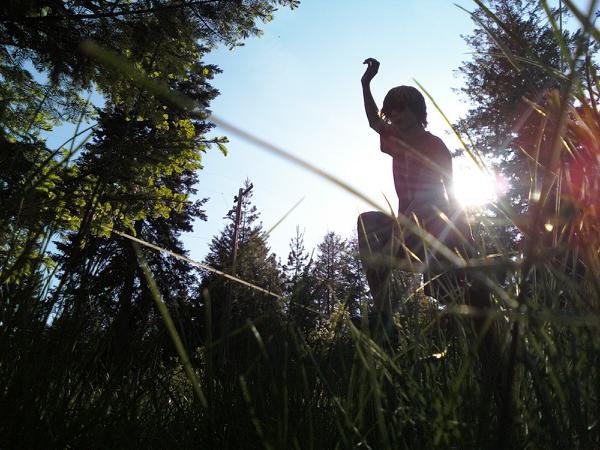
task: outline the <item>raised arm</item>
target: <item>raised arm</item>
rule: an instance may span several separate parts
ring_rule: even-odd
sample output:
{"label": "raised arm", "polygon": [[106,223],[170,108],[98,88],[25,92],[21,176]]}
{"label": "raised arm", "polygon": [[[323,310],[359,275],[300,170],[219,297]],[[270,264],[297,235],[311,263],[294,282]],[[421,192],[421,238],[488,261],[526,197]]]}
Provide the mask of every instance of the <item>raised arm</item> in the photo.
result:
{"label": "raised arm", "polygon": [[370,127],[379,133],[381,130],[384,123],[378,113],[378,108],[373,98],[370,88],[370,83],[378,71],[380,63],[373,58],[369,58],[364,61],[364,64],[367,64],[367,68],[361,79],[365,110]]}

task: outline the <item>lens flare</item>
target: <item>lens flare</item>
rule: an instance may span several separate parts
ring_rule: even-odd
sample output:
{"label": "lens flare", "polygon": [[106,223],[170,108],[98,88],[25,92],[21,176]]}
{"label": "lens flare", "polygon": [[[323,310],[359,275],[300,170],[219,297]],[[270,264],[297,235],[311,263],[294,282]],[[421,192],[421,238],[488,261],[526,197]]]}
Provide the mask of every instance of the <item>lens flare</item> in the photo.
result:
{"label": "lens flare", "polygon": [[491,172],[484,171],[472,165],[468,165],[460,164],[455,169],[453,179],[453,194],[460,205],[466,208],[474,208],[483,206],[491,202],[495,201],[498,197],[506,192],[507,186],[506,180],[499,176]]}

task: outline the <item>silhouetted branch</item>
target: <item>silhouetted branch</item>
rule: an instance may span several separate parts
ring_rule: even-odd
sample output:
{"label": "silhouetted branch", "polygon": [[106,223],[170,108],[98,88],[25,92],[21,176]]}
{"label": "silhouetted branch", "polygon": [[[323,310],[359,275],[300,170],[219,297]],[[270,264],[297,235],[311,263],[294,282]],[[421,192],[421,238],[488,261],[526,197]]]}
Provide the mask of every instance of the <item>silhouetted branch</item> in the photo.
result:
{"label": "silhouetted branch", "polygon": [[0,16],[0,21],[3,21],[17,23],[27,23],[45,21],[64,19],[66,18],[73,19],[87,19],[110,18],[140,14],[147,14],[167,10],[184,8],[188,8],[205,4],[221,2],[223,0],[196,0],[192,1],[149,8],[133,10],[123,10],[111,12],[91,14],[52,15],[28,17],[14,17]]}

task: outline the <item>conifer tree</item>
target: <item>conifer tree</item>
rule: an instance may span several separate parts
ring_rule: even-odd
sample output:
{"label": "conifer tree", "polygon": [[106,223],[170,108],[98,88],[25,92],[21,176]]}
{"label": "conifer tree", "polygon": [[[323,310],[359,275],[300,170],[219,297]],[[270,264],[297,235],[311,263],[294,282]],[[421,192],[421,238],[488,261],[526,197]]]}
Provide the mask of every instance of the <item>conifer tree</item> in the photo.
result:
{"label": "conifer tree", "polygon": [[[458,72],[464,78],[464,85],[460,90],[472,106],[465,117],[458,123],[459,130],[468,133],[478,151],[500,169],[501,173],[508,179],[510,201],[517,211],[525,211],[530,200],[531,155],[539,117],[530,102],[542,103],[550,90],[561,86],[565,80],[561,76],[567,68],[561,56],[561,50],[553,29],[540,2],[528,0],[491,0],[487,5],[502,25],[480,7],[473,12],[476,28],[465,40],[473,52],[472,59],[463,63]],[[563,31],[565,43],[572,48],[578,36]],[[557,20],[564,11],[552,11]]]}
{"label": "conifer tree", "polygon": [[331,314],[336,303],[342,302],[346,293],[345,290],[346,286],[343,279],[343,273],[345,266],[344,258],[347,246],[346,241],[332,230],[324,236],[323,240],[317,247],[317,254],[313,270],[313,275],[315,279],[315,284],[313,292],[313,299],[319,311],[327,316]]}
{"label": "conifer tree", "polygon": [[285,293],[288,304],[287,312],[290,319],[295,326],[306,332],[313,328],[317,322],[318,316],[312,296],[315,283],[315,279],[313,275],[313,264],[312,257],[306,252],[304,244],[304,233],[300,231],[299,227],[296,227],[296,234],[290,241],[290,250],[287,263],[284,267],[284,271],[286,279],[285,288]]}
{"label": "conifer tree", "polygon": [[356,317],[366,310],[370,304],[370,299],[368,286],[360,258],[358,246],[358,237],[354,235],[346,241],[346,248],[342,257],[343,265],[341,274],[345,290],[343,299],[351,316]]}
{"label": "conifer tree", "polygon": [[291,240],[289,245],[290,249],[287,262],[284,268],[286,279],[286,294],[291,294],[295,289],[309,261],[309,255],[306,251],[304,244],[304,232],[300,232],[298,225],[296,228],[296,235]]}
{"label": "conifer tree", "polygon": [[[0,193],[3,209],[0,214],[2,301],[0,313],[6,333],[0,334],[0,345],[14,362],[0,365],[6,385],[0,397],[0,405],[11,419],[2,423],[3,436],[20,436],[30,420],[52,410],[61,423],[65,441],[45,440],[49,435],[54,439],[58,428],[42,423],[30,446],[37,447],[50,442],[66,442],[70,430],[87,428],[64,411],[96,407],[99,415],[127,404],[136,408],[149,391],[159,394],[160,371],[177,363],[164,355],[174,351],[129,241],[111,234],[111,230],[124,232],[184,255],[180,234],[191,230],[193,221],[204,217],[201,200],[193,200],[203,153],[213,144],[224,150],[224,138],[210,138],[209,103],[218,93],[209,83],[219,69],[202,61],[205,55],[218,43],[235,46],[248,36],[259,34],[258,22],[270,20],[276,5],[294,6],[296,1],[186,2],[68,2],[44,0],[37,2],[5,2],[0,5]],[[194,274],[188,265],[163,254],[142,249],[158,287],[186,344],[197,342],[189,311],[194,309]],[[90,110],[80,93],[92,88],[102,97],[103,105],[97,105],[93,136],[86,145],[71,152],[69,142],[57,149],[48,148],[40,132],[50,133],[62,121],[88,120]],[[179,107],[170,97],[147,88],[155,82],[194,101],[194,114]],[[135,378],[136,384],[123,389],[122,397],[112,403],[98,397],[98,392],[112,392]],[[56,242],[53,259],[41,260],[48,237]],[[103,59],[82,44],[91,40],[108,56]],[[56,270],[58,277],[45,284],[40,281],[45,270]],[[24,396],[20,379],[36,379],[29,392]],[[14,289],[26,282],[31,289]]]}
{"label": "conifer tree", "polygon": [[[130,122],[119,125],[120,129],[136,122],[159,133],[170,128],[179,130],[181,136],[168,144],[161,155],[153,155],[160,170],[171,157],[167,149],[201,142],[200,147],[179,155],[199,167],[199,155],[211,142],[223,148],[224,139],[206,139],[210,124],[201,118],[208,115],[208,105],[217,93],[207,82],[220,70],[214,66],[201,63],[203,56],[218,44],[237,46],[247,37],[260,34],[259,22],[270,21],[277,6],[297,6],[297,0],[222,2],[133,2],[120,5],[112,2],[60,2],[44,0],[40,2],[16,1],[0,5],[0,169],[0,198],[9,205],[0,222],[0,236],[23,234],[27,227],[36,226],[32,236],[23,236],[20,240],[39,251],[44,240],[38,236],[39,229],[52,224],[50,232],[80,229],[82,213],[71,200],[90,203],[80,195],[94,193],[97,174],[63,172],[70,146],[50,150],[39,136],[41,131],[48,132],[61,123],[89,119],[93,109],[81,97],[82,90],[94,89],[105,101],[97,132],[109,133],[119,120]],[[140,79],[144,78],[163,84],[193,100],[197,104],[195,121],[164,98],[157,98]],[[117,55],[107,58],[114,63],[119,57],[127,62],[116,70],[105,57],[102,61],[85,44],[94,41],[99,48]],[[145,156],[129,152],[118,153],[114,162],[134,169]],[[65,197],[65,178],[75,179],[79,195]],[[96,229],[116,221],[104,212],[93,216],[102,218]],[[22,211],[18,205],[42,204],[39,210]],[[109,161],[107,153],[97,161],[96,167]],[[106,126],[106,117],[113,115],[110,130]],[[162,215],[173,206],[160,205]],[[88,180],[91,187],[80,186]],[[135,216],[124,219],[131,223]]]}
{"label": "conifer tree", "polygon": [[[262,224],[259,220],[260,214],[252,203],[252,191],[242,197],[241,212],[241,220],[239,225],[236,262],[234,266],[232,258],[234,247],[236,208],[237,196],[232,208],[226,215],[228,223],[219,235],[213,237],[204,263],[212,267],[241,279],[279,296],[283,294],[284,281],[282,268],[274,253],[271,252],[266,241]],[[269,325],[274,325],[281,319],[282,307],[281,300],[256,289],[232,282],[217,274],[205,272],[202,277],[202,290],[210,297],[215,335],[240,328],[246,325],[248,319],[257,320],[261,329],[269,330]],[[246,179],[245,188],[250,187],[250,182]]]}

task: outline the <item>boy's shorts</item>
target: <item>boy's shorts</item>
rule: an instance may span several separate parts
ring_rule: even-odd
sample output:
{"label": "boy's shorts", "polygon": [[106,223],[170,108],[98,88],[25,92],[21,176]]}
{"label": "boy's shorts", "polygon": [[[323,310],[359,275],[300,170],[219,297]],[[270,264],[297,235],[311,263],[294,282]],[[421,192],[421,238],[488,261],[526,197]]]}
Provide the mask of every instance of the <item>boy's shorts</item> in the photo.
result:
{"label": "boy's shorts", "polygon": [[370,212],[367,217],[371,223],[366,228],[380,239],[386,241],[390,238],[394,239],[393,243],[385,246],[401,261],[399,265],[403,270],[423,272],[424,288],[424,294],[435,298],[442,303],[447,303],[459,292],[466,287],[468,281],[464,273],[454,270],[455,264],[436,249],[436,245],[443,246],[460,258],[468,258],[473,239],[464,217],[451,217],[445,220],[438,214],[413,212],[404,215],[409,220],[419,228],[423,229],[438,240],[435,245],[428,245],[418,233],[413,233],[408,226],[402,226],[402,221],[397,222],[389,216],[381,212]]}

